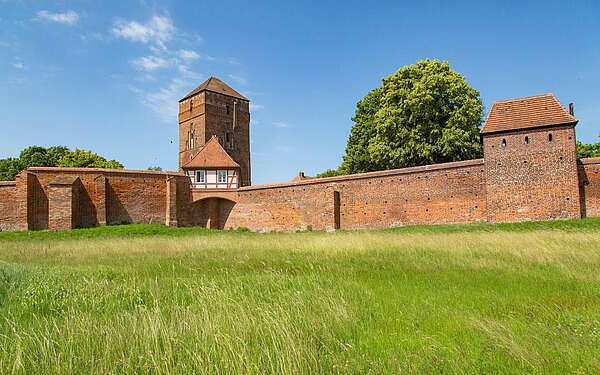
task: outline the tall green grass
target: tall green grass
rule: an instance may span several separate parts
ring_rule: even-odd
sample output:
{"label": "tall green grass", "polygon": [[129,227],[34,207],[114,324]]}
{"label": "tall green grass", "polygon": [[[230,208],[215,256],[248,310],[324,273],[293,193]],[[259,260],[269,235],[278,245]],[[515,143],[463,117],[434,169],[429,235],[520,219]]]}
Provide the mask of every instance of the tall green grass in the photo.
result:
{"label": "tall green grass", "polygon": [[110,227],[59,233],[0,233],[0,373],[165,373],[254,373],[258,374],[345,373],[600,373],[600,220],[495,225],[488,224],[403,228],[381,231],[323,233],[319,232],[257,234],[240,231],[214,231],[146,226]]}

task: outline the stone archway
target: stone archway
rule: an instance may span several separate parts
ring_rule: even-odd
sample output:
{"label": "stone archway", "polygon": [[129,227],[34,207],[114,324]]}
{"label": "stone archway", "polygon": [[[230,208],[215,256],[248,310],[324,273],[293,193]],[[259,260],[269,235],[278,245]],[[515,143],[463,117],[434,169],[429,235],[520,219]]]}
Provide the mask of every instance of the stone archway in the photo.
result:
{"label": "stone archway", "polygon": [[232,210],[236,203],[234,201],[221,197],[206,197],[192,203],[191,210],[191,221],[193,226],[200,226],[211,229],[223,229]]}

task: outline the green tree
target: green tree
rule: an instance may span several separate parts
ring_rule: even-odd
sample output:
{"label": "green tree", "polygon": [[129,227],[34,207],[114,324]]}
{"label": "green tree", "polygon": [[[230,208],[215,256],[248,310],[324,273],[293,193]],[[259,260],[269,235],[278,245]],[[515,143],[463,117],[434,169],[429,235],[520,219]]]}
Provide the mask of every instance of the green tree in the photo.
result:
{"label": "green tree", "polygon": [[163,171],[163,169],[159,166],[152,166],[147,168],[148,171]]}
{"label": "green tree", "polygon": [[359,102],[353,120],[355,124],[351,130],[342,164],[338,171],[348,174],[478,158],[482,156],[482,147],[478,129],[482,121],[483,105],[478,91],[471,87],[461,75],[450,68],[448,63],[435,60],[424,60],[402,68],[395,73],[384,79],[381,87],[375,89]]}
{"label": "green tree", "polygon": [[76,149],[75,151],[69,152],[62,156],[58,162],[58,166],[65,167],[95,168],[119,169],[123,169],[123,165],[115,160],[109,160],[93,152],[80,149]]}
{"label": "green tree", "polygon": [[345,174],[340,170],[342,169],[327,169],[327,170],[316,175],[315,177],[318,178],[330,177],[342,175]]}
{"label": "green tree", "polygon": [[8,158],[6,159],[0,159],[0,181],[12,181],[16,179],[17,174],[21,171],[19,159],[17,158]]}
{"label": "green tree", "polygon": [[590,144],[586,144],[579,141],[577,143],[577,157],[580,158],[596,157],[600,157],[600,142]]}
{"label": "green tree", "polygon": [[361,100],[357,104],[355,115],[352,120],[355,124],[351,130],[342,164],[339,170],[342,174],[350,174],[375,170],[377,168],[372,161],[368,148],[370,143],[377,135],[375,117],[380,107],[382,92],[382,88],[376,88]]}
{"label": "green tree", "polygon": [[122,169],[123,165],[115,160],[109,160],[90,151],[77,149],[71,152],[67,147],[61,146],[56,146],[47,148],[39,146],[31,146],[22,150],[18,158],[14,158],[0,159],[0,180],[14,180],[19,172],[30,167],[38,166],[49,167],[63,166],[64,167],[84,167],[103,168]]}

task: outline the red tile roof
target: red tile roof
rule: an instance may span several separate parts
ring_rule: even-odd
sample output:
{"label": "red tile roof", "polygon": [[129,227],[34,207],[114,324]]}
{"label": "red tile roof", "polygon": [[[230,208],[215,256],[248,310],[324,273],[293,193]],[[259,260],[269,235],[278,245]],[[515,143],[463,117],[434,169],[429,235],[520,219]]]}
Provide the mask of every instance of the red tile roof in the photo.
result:
{"label": "red tile roof", "polygon": [[576,124],[578,120],[564,109],[556,97],[552,94],[545,94],[541,95],[498,101],[494,102],[482,129],[480,133],[488,133],[524,129],[557,125]]}
{"label": "red tile roof", "polygon": [[229,96],[247,101],[249,101],[248,99],[219,79],[215,77],[211,77],[208,79],[199,86],[183,97],[180,102],[203,91],[209,91]]}
{"label": "red tile roof", "polygon": [[198,168],[238,168],[240,167],[222,147],[217,137],[213,136],[193,158],[181,167],[185,169]]}

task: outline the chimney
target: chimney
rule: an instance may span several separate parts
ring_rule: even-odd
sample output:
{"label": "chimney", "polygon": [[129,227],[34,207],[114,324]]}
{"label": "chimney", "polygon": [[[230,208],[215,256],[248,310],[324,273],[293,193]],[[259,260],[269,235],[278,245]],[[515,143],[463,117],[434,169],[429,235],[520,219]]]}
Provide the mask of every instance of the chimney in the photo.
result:
{"label": "chimney", "polygon": [[300,171],[298,175],[301,179],[304,179],[305,177],[305,175],[303,171]]}
{"label": "chimney", "polygon": [[569,103],[568,107],[568,111],[570,115],[574,116],[574,105],[573,103]]}

